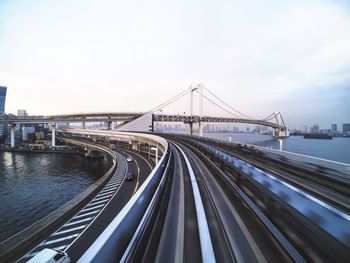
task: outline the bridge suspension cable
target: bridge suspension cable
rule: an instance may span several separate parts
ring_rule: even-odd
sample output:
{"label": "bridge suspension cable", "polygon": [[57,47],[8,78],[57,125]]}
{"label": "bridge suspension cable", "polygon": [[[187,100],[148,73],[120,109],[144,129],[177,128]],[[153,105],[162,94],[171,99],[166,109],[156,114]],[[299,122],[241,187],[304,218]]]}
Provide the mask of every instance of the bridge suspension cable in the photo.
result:
{"label": "bridge suspension cable", "polygon": [[188,94],[191,90],[191,87],[188,88],[175,96],[163,103],[155,107],[148,112],[156,111],[166,106],[167,106],[172,103],[183,97]]}
{"label": "bridge suspension cable", "polygon": [[207,88],[206,87],[202,85],[204,88],[206,90],[213,96],[222,103],[226,106],[230,108],[232,110],[240,115],[246,117],[244,118],[252,119],[256,119],[254,118],[253,118],[247,115],[242,113],[231,106],[225,102],[217,96]]}
{"label": "bridge suspension cable", "polygon": [[210,102],[214,105],[218,107],[224,111],[234,116],[235,117],[239,117],[237,118],[241,117],[236,114],[224,108],[207,97],[208,96],[203,95],[203,99],[204,98]]}
{"label": "bridge suspension cable", "polygon": [[[237,110],[221,99],[207,88],[203,85],[201,84],[207,92],[208,92],[227,107],[231,109],[233,111],[239,114],[238,115],[226,110],[227,109],[223,109],[224,108],[215,103],[214,104],[220,108],[232,114],[235,116],[240,117],[240,115],[242,116],[245,118],[253,120],[258,120],[265,121],[275,119],[275,113],[273,113],[266,117],[262,119],[257,119],[247,115]],[[212,103],[214,102],[212,101],[211,101]],[[207,97],[206,99],[208,99]]]}

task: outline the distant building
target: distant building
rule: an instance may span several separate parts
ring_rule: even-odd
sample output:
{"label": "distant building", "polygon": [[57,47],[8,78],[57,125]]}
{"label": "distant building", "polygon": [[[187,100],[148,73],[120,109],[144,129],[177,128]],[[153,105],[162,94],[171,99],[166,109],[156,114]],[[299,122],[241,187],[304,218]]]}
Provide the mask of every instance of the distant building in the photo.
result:
{"label": "distant building", "polygon": [[24,117],[28,116],[28,112],[27,114],[26,110],[22,109],[18,109],[17,112],[17,116],[20,117]]}
{"label": "distant building", "polygon": [[329,134],[331,131],[331,129],[320,129],[319,131],[320,133]]}
{"label": "distant building", "polygon": [[300,132],[303,133],[307,133],[308,131],[308,126],[306,125],[302,125],[300,128]]}
{"label": "distant building", "polygon": [[[6,97],[7,87],[0,86],[0,118],[4,116],[5,112],[5,103]],[[3,139],[4,136],[6,131],[6,126],[2,124],[0,124],[0,139]]]}
{"label": "distant building", "polygon": [[333,124],[332,123],[331,128],[332,133],[336,133],[337,131],[337,124]]}
{"label": "distant building", "polygon": [[343,124],[343,133],[350,133],[350,124]]}
{"label": "distant building", "polygon": [[259,125],[255,126],[254,130],[253,131],[253,132],[258,133],[262,132],[261,131],[261,126],[257,126]]}
{"label": "distant building", "polygon": [[318,124],[314,124],[314,125],[310,127],[310,133],[318,133],[319,131],[319,125]]}

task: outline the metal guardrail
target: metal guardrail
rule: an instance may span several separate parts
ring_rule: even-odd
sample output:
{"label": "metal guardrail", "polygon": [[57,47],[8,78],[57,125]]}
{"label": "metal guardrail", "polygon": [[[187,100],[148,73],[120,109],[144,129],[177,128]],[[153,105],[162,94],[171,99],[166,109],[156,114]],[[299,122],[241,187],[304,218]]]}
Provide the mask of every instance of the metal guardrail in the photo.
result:
{"label": "metal guardrail", "polygon": [[303,163],[307,163],[314,166],[322,166],[339,171],[350,176],[350,164],[325,159],[313,156],[306,155],[287,151],[274,149],[266,147],[251,144],[242,142],[234,141],[227,141],[206,137],[201,137],[193,135],[180,135],[190,139],[195,139],[199,141],[213,143],[213,142],[219,145],[233,146],[240,145],[261,150],[261,152],[274,154],[278,156],[284,157],[290,160],[297,161],[302,161]]}
{"label": "metal guardrail", "polygon": [[[341,242],[346,246],[350,246],[350,241],[348,238],[350,235],[350,216],[342,211],[303,191],[285,182],[280,180],[274,176],[250,165],[216,148],[200,142],[198,142],[197,145],[216,155],[229,164],[241,170],[264,188],[276,195],[278,197],[325,231]],[[323,220],[315,221],[314,219],[315,215],[322,215]],[[337,228],[333,226],[337,224]]]}

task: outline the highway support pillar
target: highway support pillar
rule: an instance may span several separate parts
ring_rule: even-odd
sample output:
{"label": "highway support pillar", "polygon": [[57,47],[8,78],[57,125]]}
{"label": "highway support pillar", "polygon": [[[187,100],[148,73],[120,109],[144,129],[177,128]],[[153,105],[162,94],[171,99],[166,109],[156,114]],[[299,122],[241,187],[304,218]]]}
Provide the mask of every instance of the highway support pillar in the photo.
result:
{"label": "highway support pillar", "polygon": [[199,126],[199,136],[202,137],[203,137],[203,125],[201,121],[200,120],[198,124]]}
{"label": "highway support pillar", "polygon": [[52,131],[52,147],[56,146],[56,141],[55,137],[56,133],[55,135],[56,131],[56,123],[52,123],[51,125]]}
{"label": "highway support pillar", "polygon": [[134,151],[138,150],[138,142],[137,141],[133,141],[132,144],[132,150],[136,150]]}
{"label": "highway support pillar", "polygon": [[14,148],[15,146],[15,125],[12,124],[11,127],[11,148]]}
{"label": "highway support pillar", "polygon": [[189,124],[189,134],[192,135],[193,135],[193,124],[191,121]]}
{"label": "highway support pillar", "polygon": [[82,122],[82,129],[85,129],[86,127],[86,123],[84,122]]}
{"label": "highway support pillar", "polygon": [[108,121],[108,128],[106,129],[111,130],[112,128],[112,121]]}
{"label": "highway support pillar", "polygon": [[28,141],[28,131],[26,126],[22,125],[22,141]]}

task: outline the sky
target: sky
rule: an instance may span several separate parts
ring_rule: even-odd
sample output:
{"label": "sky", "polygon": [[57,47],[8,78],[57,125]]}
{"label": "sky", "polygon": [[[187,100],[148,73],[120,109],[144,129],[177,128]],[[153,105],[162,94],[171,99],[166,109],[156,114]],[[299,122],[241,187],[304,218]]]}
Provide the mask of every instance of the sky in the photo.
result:
{"label": "sky", "polygon": [[238,110],[256,118],[266,117],[272,112],[280,111],[289,127],[317,124],[324,128],[330,128],[331,124],[350,123],[350,5],[348,1],[308,0],[258,0],[244,1],[224,0],[132,1],[70,0],[51,1],[41,0],[0,0],[0,86],[8,86],[6,106],[6,113],[16,113],[17,109],[25,109],[31,114],[49,114],[103,111],[146,111],[174,96],[193,84],[201,83]]}

